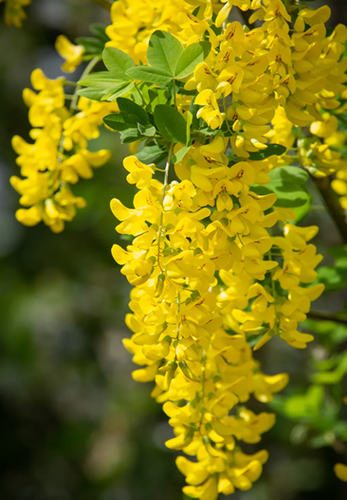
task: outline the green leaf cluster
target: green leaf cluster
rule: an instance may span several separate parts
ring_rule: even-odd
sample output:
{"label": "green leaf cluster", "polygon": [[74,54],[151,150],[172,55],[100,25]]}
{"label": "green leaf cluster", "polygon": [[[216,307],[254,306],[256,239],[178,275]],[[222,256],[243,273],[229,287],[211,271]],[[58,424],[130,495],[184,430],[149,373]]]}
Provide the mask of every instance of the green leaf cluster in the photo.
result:
{"label": "green leaf cluster", "polygon": [[106,26],[102,24],[96,23],[90,26],[90,31],[95,36],[91,37],[80,37],[76,39],[76,43],[84,47],[85,51],[83,58],[85,60],[89,60],[97,56],[101,56],[104,49],[106,43],[110,40],[108,36],[105,31]]}
{"label": "green leaf cluster", "polygon": [[194,70],[197,64],[204,61],[210,50],[211,46],[209,42],[198,42],[191,45],[184,49],[180,42],[171,34],[163,31],[158,30],[153,33],[150,39],[147,54],[147,59],[150,66],[139,66],[129,69],[126,73],[133,79],[158,85],[165,85],[174,80],[182,80],[189,76]]}
{"label": "green leaf cluster", "polygon": [[[210,42],[199,42],[191,45],[184,49],[180,42],[171,34],[158,30],[153,33],[150,39],[147,57],[150,66],[136,66],[131,57],[119,49],[112,47],[106,47],[102,54],[103,61],[108,71],[91,74],[78,83],[88,88],[80,90],[79,94],[91,99],[113,101],[122,96],[126,96],[134,89],[136,81],[143,82],[157,86],[166,86],[174,80],[182,80],[191,74],[198,63],[203,61],[207,56],[210,50]],[[96,49],[92,54],[96,55],[100,53]],[[151,96],[150,103],[155,99]],[[85,38],[83,43],[87,43]]]}

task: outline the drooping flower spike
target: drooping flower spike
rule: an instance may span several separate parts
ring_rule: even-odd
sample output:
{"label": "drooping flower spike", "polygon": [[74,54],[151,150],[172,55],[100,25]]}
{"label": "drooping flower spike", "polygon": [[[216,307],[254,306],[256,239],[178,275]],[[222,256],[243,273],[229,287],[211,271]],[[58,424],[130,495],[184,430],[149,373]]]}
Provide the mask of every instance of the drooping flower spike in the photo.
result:
{"label": "drooping flower spike", "polygon": [[[315,226],[298,226],[297,219],[311,202],[304,185],[309,175],[321,177],[337,173],[332,187],[344,195],[345,161],[333,145],[342,140],[338,133],[338,116],[344,106],[347,61],[342,57],[347,30],[340,24],[328,36],[324,24],[331,14],[327,6],[313,11],[304,6],[278,0],[165,0],[119,0],[111,6],[111,25],[107,28],[103,58],[105,70],[83,77],[72,101],[78,108],[65,106],[64,79],[48,80],[38,69],[33,75],[33,86],[38,94],[26,89],[24,97],[28,106],[34,144],[13,138],[23,179],[14,176],[12,184],[22,196],[17,219],[31,226],[42,220],[57,232],[85,201],[73,195],[68,185],[92,176],[92,167],[98,167],[108,159],[108,151],[88,152],[87,141],[97,136],[102,118],[107,127],[120,133],[121,141],[130,145],[132,155],[123,160],[128,182],[137,188],[131,209],[115,198],[110,207],[118,222],[116,231],[131,241],[125,248],[115,243],[111,253],[133,288],[126,322],[133,335],[123,341],[139,368],[132,373],[135,381],[155,383],[152,395],[162,405],[176,436],[166,442],[166,446],[195,458],[178,457],[176,463],[188,482],[183,491],[192,498],[215,500],[219,493],[230,494],[237,489],[248,490],[260,475],[268,456],[266,449],[249,456],[242,451],[242,443],[256,444],[275,423],[275,415],[267,412],[256,414],[247,406],[251,396],[266,404],[289,383],[287,374],[265,375],[253,354],[275,336],[301,350],[315,338],[300,327],[325,286],[316,282],[316,269],[322,258],[312,241],[319,229]],[[64,70],[72,71],[85,55],[85,50],[60,37],[56,47],[65,59]],[[249,14],[250,28],[237,20],[228,21],[235,11]],[[344,466],[337,463],[336,474],[344,478]]]}

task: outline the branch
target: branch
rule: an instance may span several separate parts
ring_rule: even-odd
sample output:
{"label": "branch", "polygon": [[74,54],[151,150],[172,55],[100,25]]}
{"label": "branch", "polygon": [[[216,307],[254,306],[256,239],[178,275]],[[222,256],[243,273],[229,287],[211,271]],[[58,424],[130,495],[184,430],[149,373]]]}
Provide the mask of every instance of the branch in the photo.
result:
{"label": "branch", "polygon": [[103,8],[109,11],[111,10],[111,8],[112,4],[107,0],[88,0],[90,1],[96,4],[97,4]]}
{"label": "branch", "polygon": [[313,180],[323,199],[329,213],[335,224],[337,229],[345,243],[347,243],[347,221],[346,216],[344,211],[340,205],[338,200],[330,186],[330,177],[318,178],[312,177]]}
{"label": "branch", "polygon": [[343,317],[330,313],[320,312],[314,311],[310,311],[307,315],[308,319],[317,320],[327,321],[331,321],[336,323],[343,324],[347,325],[347,317]]}

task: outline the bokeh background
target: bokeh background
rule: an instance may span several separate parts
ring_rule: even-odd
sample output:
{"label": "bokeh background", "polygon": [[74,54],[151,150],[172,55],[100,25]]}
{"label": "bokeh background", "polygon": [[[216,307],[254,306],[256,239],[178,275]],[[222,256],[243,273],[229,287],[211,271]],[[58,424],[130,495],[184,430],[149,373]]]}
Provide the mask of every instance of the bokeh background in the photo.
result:
{"label": "bokeh background", "polygon": [[[109,23],[108,13],[86,0],[35,0],[27,10],[28,18],[21,30],[7,27],[0,21],[0,499],[8,500],[181,500],[184,480],[174,465],[175,453],[165,449],[164,441],[173,436],[161,409],[150,397],[151,386],[135,383],[131,377],[132,366],[131,357],[122,346],[122,338],[130,335],[124,324],[130,287],[109,254],[112,243],[121,241],[113,229],[116,223],[109,209],[110,198],[119,197],[129,207],[134,191],[125,181],[125,173],[121,163],[129,148],[120,144],[116,134],[104,130],[100,138],[92,143],[91,149],[111,148],[113,158],[105,167],[95,170],[93,181],[80,181],[74,191],[87,199],[88,205],[60,235],[55,235],[44,225],[26,229],[15,220],[14,213],[18,205],[18,197],[9,184],[9,177],[18,173],[10,138],[16,133],[28,140],[27,110],[21,98],[22,88],[30,86],[30,72],[38,66],[51,78],[59,76],[61,60],[54,50],[55,38],[62,33],[71,38],[89,35],[88,25],[92,22]],[[233,500],[341,500],[347,497],[346,486],[334,477],[332,468],[340,456],[330,447],[310,448],[301,436],[300,426],[293,420],[280,416],[274,429],[265,435],[263,443],[270,451],[270,458],[262,477],[250,491],[232,495]],[[295,350],[275,339],[259,353],[265,371],[270,374],[289,371],[292,381],[286,393],[295,393],[308,387],[308,353]],[[341,243],[333,224],[323,211],[309,213],[307,223],[319,223],[321,235],[316,242],[320,251],[327,255],[327,246]],[[316,310],[339,311],[347,298],[344,292],[331,294],[315,303]],[[333,10],[331,25],[347,21],[347,1],[328,1]],[[263,405],[252,401],[254,411],[264,411]],[[323,2],[312,2],[311,6],[319,6]],[[347,339],[346,328],[341,335]]]}

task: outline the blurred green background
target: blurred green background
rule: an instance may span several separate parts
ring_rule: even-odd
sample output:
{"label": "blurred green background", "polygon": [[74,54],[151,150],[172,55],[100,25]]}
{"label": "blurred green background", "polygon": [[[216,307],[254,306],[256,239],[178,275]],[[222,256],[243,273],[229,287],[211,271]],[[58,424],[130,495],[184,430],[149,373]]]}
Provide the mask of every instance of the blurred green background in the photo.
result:
{"label": "blurred green background", "polygon": [[[112,243],[121,241],[114,231],[116,223],[109,209],[110,198],[118,197],[129,207],[135,190],[127,184],[121,163],[129,148],[120,145],[116,135],[104,130],[101,137],[91,143],[91,149],[111,148],[112,160],[104,167],[96,170],[93,181],[80,181],[73,190],[87,199],[88,205],[60,235],[55,235],[44,225],[26,229],[15,220],[14,213],[18,205],[18,197],[8,183],[9,176],[19,173],[10,143],[14,133],[28,139],[27,110],[21,98],[22,89],[30,85],[30,72],[38,66],[51,78],[59,76],[61,60],[54,50],[54,41],[61,32],[71,38],[89,35],[88,25],[92,22],[109,23],[108,14],[86,0],[33,0],[33,5],[27,9],[28,19],[21,30],[7,27],[0,20],[0,361],[0,499],[8,500],[180,500],[184,480],[174,465],[175,453],[165,449],[164,441],[173,436],[161,408],[150,399],[151,384],[143,385],[133,382],[131,356],[123,348],[121,339],[129,335],[124,323],[130,287],[109,253]],[[262,477],[250,491],[235,493],[231,498],[238,500],[340,500],[347,497],[347,487],[333,476],[333,464],[342,459],[332,448],[324,446],[309,447],[305,427],[297,421],[280,415],[276,427],[264,437],[263,446],[270,450],[270,458]],[[291,374],[291,383],[284,393],[293,394],[308,389],[309,359],[319,347],[313,346],[307,351],[298,351],[275,339],[259,353],[265,371],[271,375],[285,370]],[[319,211],[308,214],[307,224],[318,223],[322,231],[316,243],[326,256],[327,246],[340,244],[339,236],[327,215]],[[328,294],[313,305],[317,310],[339,311],[347,299],[345,292]],[[331,25],[347,21],[347,1],[329,2],[335,12]],[[338,350],[346,348],[347,329],[341,325]],[[256,411],[265,411],[265,406],[252,401],[250,406]],[[313,402],[313,413],[317,419],[321,413],[319,403]],[[247,446],[245,451],[253,451],[260,448]],[[328,333],[335,329],[335,325],[327,325]]]}

